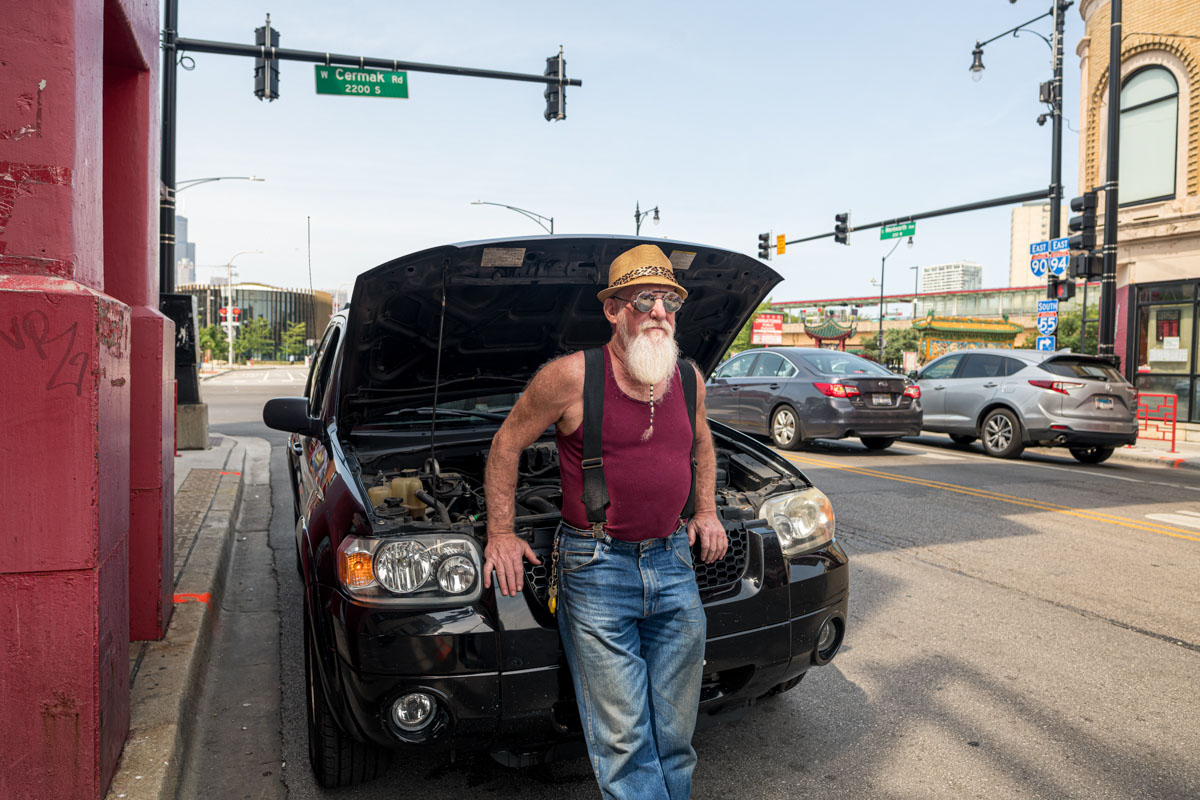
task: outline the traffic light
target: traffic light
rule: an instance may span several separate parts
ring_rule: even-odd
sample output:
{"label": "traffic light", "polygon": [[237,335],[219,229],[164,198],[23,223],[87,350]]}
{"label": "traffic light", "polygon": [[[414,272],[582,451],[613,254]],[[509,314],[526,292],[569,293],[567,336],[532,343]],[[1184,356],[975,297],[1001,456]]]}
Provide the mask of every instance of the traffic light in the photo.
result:
{"label": "traffic light", "polygon": [[565,78],[565,62],[561,47],[559,53],[546,59],[546,68],[543,76],[558,78],[558,83],[547,83],[544,92],[546,103],[544,118],[548,121],[565,119],[565,86],[562,82]]}
{"label": "traffic light", "polygon": [[1102,257],[1086,252],[1070,256],[1069,273],[1071,277],[1088,279],[1099,278],[1102,274]]}
{"label": "traffic light", "polygon": [[835,223],[834,236],[835,242],[848,245],[849,220],[850,216],[849,212],[835,214]]}
{"label": "traffic light", "polygon": [[770,260],[771,256],[771,234],[767,232],[758,235],[758,258],[765,260]]}
{"label": "traffic light", "polygon": [[1090,251],[1095,247],[1095,240],[1097,196],[1096,191],[1090,191],[1079,197],[1073,198],[1070,202],[1070,207],[1073,212],[1082,212],[1077,216],[1072,216],[1068,222],[1069,242],[1070,250],[1083,251]]}
{"label": "traffic light", "polygon": [[[254,94],[261,100],[273,101],[279,97],[279,77],[278,60],[269,58],[255,58],[255,87]],[[255,28],[256,45],[262,47],[278,48],[279,42],[279,32],[270,26],[269,14],[263,27]]]}
{"label": "traffic light", "polygon": [[1074,281],[1070,279],[1066,280],[1051,278],[1048,283],[1047,297],[1062,302],[1072,299],[1075,295],[1076,287]]}

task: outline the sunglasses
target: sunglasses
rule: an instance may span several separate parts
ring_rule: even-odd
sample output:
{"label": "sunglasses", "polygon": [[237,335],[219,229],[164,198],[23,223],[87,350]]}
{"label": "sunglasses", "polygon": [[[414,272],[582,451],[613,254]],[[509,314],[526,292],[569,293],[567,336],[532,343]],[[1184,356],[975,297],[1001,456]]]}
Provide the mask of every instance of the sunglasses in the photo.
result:
{"label": "sunglasses", "polygon": [[659,290],[660,291],[644,291],[640,292],[632,298],[617,297],[617,298],[633,306],[640,312],[646,313],[652,310],[657,299],[661,299],[666,312],[671,313],[677,312],[682,306],[684,302],[683,298],[676,292]]}

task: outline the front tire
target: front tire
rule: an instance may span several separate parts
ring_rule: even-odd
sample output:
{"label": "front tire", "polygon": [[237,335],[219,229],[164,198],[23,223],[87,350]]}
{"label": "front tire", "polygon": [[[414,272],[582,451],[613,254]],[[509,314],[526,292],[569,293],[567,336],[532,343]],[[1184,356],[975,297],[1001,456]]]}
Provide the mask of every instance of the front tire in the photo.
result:
{"label": "front tire", "polygon": [[981,427],[981,440],[985,451],[988,455],[999,458],[1017,458],[1024,449],[1020,423],[1015,414],[1006,408],[998,408],[989,413],[985,418]]}
{"label": "front tire", "polygon": [[870,450],[883,450],[889,448],[895,441],[895,437],[885,437],[859,436],[860,440],[865,447]]}
{"label": "front tire", "polygon": [[309,756],[311,768],[319,784],[326,788],[341,788],[374,779],[380,772],[382,753],[378,747],[351,739],[340,729],[329,707],[327,698],[317,671],[316,648],[308,617],[308,609],[304,608],[304,644]]}
{"label": "front tire", "polygon": [[1114,454],[1114,448],[1110,447],[1087,447],[1085,448],[1069,448],[1070,452],[1079,462],[1087,464],[1097,464],[1105,461]]}
{"label": "front tire", "polygon": [[771,440],[776,447],[787,450],[797,450],[802,443],[801,430],[796,411],[789,405],[782,405],[774,411],[771,418],[770,431]]}

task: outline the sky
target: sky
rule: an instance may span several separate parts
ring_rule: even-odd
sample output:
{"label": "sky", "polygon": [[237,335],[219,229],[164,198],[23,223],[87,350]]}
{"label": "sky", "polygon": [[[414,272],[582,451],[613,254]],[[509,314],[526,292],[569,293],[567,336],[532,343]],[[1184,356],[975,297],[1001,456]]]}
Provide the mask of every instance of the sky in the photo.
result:
{"label": "sky", "polygon": [[[197,244],[198,281],[225,276],[225,265],[238,250],[263,251],[236,256],[234,280],[307,288],[310,220],[312,285],[332,291],[365,270],[406,253],[457,241],[544,233],[535,222],[506,208],[470,204],[474,199],[520,207],[554,219],[555,233],[633,234],[635,204],[660,210],[660,224],[645,219],[642,235],[709,244],[756,255],[758,234],[767,231],[793,239],[832,231],[836,212],[850,211],[852,225],[1041,189],[1050,184],[1051,124],[1038,127],[1038,86],[1051,77],[1050,49],[1035,35],[1005,36],[984,48],[984,79],[973,83],[968,70],[974,44],[1046,12],[1045,0],[923,0],[919,2],[631,2],[310,2],[306,0],[259,5],[245,0],[180,0],[179,36],[249,44],[269,12],[281,47],[537,74],[562,44],[569,77],[584,81],[567,91],[566,120],[546,122],[541,84],[409,72],[409,99],[316,95],[313,64],[280,62],[280,98],[268,104],[253,95],[253,59],[193,52],[194,69],[179,71],[177,179],[256,175],[265,181],[226,180],[195,186],[179,193],[179,212],[189,218],[189,238]],[[914,266],[970,259],[983,265],[984,288],[1008,285],[1010,207],[919,221],[912,248],[901,245],[888,260],[883,284],[888,294],[912,291]],[[895,244],[868,230],[852,233],[849,247],[828,239],[790,246],[770,264],[784,279],[770,299],[784,301],[877,294],[881,259]],[[1064,55],[1063,181],[1067,200],[1077,193],[1080,18],[1077,5],[1067,10]],[[1053,26],[1048,16],[1030,27],[1049,38]]]}

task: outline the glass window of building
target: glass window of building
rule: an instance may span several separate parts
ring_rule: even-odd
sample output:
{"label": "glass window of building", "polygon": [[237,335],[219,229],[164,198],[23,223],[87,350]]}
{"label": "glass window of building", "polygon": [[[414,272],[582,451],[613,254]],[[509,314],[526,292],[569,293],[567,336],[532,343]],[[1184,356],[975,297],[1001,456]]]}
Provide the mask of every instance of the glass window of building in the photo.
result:
{"label": "glass window of building", "polygon": [[1178,86],[1172,73],[1166,68],[1155,66],[1138,70],[1126,80],[1120,94],[1119,165],[1119,196],[1122,206],[1175,197],[1178,109]]}

